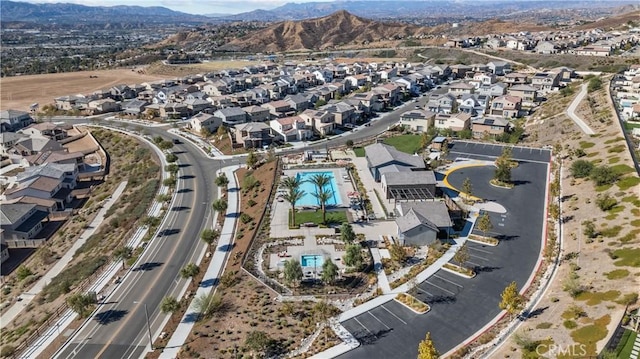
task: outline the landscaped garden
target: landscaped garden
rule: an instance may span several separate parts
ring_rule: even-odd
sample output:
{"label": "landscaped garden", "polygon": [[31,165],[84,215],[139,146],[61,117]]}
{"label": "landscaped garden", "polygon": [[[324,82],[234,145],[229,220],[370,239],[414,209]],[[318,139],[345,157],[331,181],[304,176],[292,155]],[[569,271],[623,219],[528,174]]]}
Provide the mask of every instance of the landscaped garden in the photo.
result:
{"label": "landscaped garden", "polygon": [[295,226],[289,209],[289,224],[290,228],[303,226],[306,224],[313,224],[319,226],[326,226],[340,224],[345,222],[349,222],[347,210],[326,211],[326,221],[323,221],[323,216],[322,211],[318,209],[319,210],[297,210],[295,218]]}
{"label": "landscaped garden", "polygon": [[412,310],[421,314],[428,312],[430,308],[427,304],[419,300],[413,296],[407,293],[399,293],[395,299],[408,307]]}
{"label": "landscaped garden", "polygon": [[386,138],[384,141],[385,144],[395,147],[398,150],[406,153],[413,154],[419,152],[422,148],[421,142],[422,140],[422,135],[405,134],[403,135],[395,136]]}

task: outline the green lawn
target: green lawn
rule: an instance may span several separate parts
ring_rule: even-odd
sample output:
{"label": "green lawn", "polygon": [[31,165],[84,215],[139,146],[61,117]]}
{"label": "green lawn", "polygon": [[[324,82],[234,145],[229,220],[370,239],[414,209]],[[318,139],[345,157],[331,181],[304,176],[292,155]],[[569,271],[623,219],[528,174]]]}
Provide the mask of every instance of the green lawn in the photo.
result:
{"label": "green lawn", "polygon": [[363,147],[354,147],[353,150],[356,156],[359,157],[365,157],[365,151]]}
{"label": "green lawn", "polygon": [[631,352],[637,335],[638,334],[630,330],[626,330],[621,338],[616,350],[617,354],[617,358],[621,359],[625,359],[630,358]]}
{"label": "green lawn", "polygon": [[631,248],[627,248],[619,249],[613,252],[615,259],[618,259],[614,263],[615,266],[623,266],[640,267],[640,248]]}
{"label": "green lawn", "polygon": [[630,131],[634,128],[640,128],[640,122],[633,122],[625,121],[624,124],[625,129],[629,131]]}
{"label": "green lawn", "polygon": [[[314,223],[319,225],[322,224],[322,210],[317,210],[315,211],[305,211],[296,213],[296,225],[299,226],[304,223]],[[327,224],[340,224],[347,221],[347,216],[346,211],[342,210],[343,211],[327,211],[326,216]],[[291,210],[289,210],[289,222],[290,226],[292,225],[291,214]]]}
{"label": "green lawn", "polygon": [[625,177],[617,181],[616,185],[622,190],[627,190],[639,184],[640,182],[640,178],[636,177]]}
{"label": "green lawn", "polygon": [[390,145],[394,147],[398,150],[406,153],[413,154],[417,152],[421,149],[421,135],[401,135],[399,136],[390,137],[384,140],[384,144]]}

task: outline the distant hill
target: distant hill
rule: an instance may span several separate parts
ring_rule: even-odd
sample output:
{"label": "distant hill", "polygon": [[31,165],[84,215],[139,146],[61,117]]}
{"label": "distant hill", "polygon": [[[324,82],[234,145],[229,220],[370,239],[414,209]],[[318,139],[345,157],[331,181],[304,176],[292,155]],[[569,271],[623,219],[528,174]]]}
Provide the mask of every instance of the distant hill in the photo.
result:
{"label": "distant hill", "polygon": [[204,16],[195,15],[174,11],[164,7],[118,6],[107,7],[103,6],[87,6],[68,3],[53,3],[39,4],[2,0],[0,4],[0,19],[1,23],[10,22],[27,22],[68,24],[81,23],[121,23],[126,22],[145,23],[204,23],[212,20]]}
{"label": "distant hill", "polygon": [[253,32],[242,38],[232,41],[220,48],[224,50],[263,52],[273,52],[312,49],[321,49],[353,43],[365,43],[387,39],[401,39],[422,34],[423,28],[402,23],[379,22],[355,16],[346,11],[342,10],[328,16],[300,21],[286,21],[275,24],[264,29]]}
{"label": "distant hill", "polygon": [[[597,28],[605,30],[614,29],[620,29],[626,27],[629,23],[634,24],[636,27],[640,25],[640,10],[635,11],[629,12],[615,16],[610,17],[578,26],[577,26],[572,29],[577,30],[584,30],[593,29]],[[629,10],[633,9],[633,7],[627,7],[624,9]]]}
{"label": "distant hill", "polygon": [[362,16],[372,19],[407,18],[433,18],[437,17],[486,19],[493,18],[498,14],[506,15],[543,9],[551,11],[561,9],[599,7],[613,7],[633,4],[635,0],[618,0],[596,1],[566,0],[561,1],[553,0],[522,0],[518,1],[496,0],[475,1],[471,0],[431,0],[427,1],[405,0],[390,1],[386,0],[373,1],[359,0],[320,2],[290,3],[270,10],[259,10],[233,15],[220,17],[220,19],[235,21],[269,21],[300,20],[329,15],[340,10],[345,10],[357,16]]}

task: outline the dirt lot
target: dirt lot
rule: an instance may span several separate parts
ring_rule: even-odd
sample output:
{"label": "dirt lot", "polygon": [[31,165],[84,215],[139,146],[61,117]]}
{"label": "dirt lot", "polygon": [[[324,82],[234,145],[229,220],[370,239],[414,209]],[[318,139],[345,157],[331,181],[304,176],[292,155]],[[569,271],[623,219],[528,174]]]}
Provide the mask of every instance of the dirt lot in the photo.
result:
{"label": "dirt lot", "polygon": [[[107,88],[120,84],[132,84],[158,80],[173,77],[156,74],[154,75],[139,73],[130,69],[119,69],[115,70],[91,71],[53,74],[18,76],[14,77],[5,77],[0,79],[0,110],[12,109],[28,111],[31,104],[39,103],[40,107],[53,102],[54,98],[67,95],[82,94],[88,94],[100,89]],[[90,76],[97,76],[97,78],[90,78]]]}

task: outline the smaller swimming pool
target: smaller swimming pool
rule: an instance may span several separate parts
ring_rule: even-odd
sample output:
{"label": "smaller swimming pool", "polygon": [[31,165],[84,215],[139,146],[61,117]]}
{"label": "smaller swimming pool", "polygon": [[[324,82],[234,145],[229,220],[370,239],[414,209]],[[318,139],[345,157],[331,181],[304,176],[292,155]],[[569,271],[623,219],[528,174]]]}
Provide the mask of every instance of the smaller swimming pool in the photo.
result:
{"label": "smaller swimming pool", "polygon": [[323,265],[324,261],[324,257],[321,255],[302,255],[301,258],[301,266],[304,267],[320,267]]}

